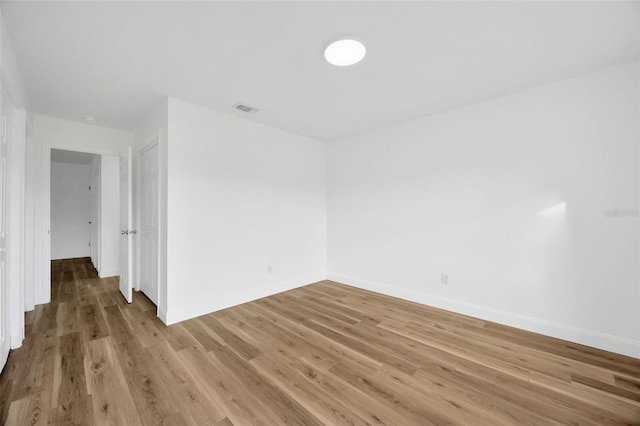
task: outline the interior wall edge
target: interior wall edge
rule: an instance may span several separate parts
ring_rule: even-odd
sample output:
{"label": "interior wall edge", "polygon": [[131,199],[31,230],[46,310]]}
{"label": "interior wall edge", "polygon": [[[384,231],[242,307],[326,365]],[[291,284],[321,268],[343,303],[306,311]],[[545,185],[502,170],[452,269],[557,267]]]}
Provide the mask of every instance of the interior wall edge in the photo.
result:
{"label": "interior wall edge", "polygon": [[428,294],[423,294],[397,287],[387,283],[381,283],[350,276],[338,274],[328,274],[327,279],[336,282],[429,306],[524,330],[624,355],[640,359],[640,341],[625,338],[571,326],[524,315]]}
{"label": "interior wall edge", "polygon": [[253,290],[250,296],[230,298],[221,302],[214,299],[213,304],[209,301],[206,303],[195,306],[180,307],[177,309],[168,309],[165,311],[158,307],[158,316],[163,322],[167,326],[208,314],[232,307],[264,298],[269,296],[288,291],[325,280],[325,276],[319,274],[308,279],[286,283],[276,288],[272,287],[257,295]]}
{"label": "interior wall edge", "polygon": [[162,322],[166,325],[171,325],[167,323],[167,315],[166,310],[159,306],[157,308],[157,315]]}

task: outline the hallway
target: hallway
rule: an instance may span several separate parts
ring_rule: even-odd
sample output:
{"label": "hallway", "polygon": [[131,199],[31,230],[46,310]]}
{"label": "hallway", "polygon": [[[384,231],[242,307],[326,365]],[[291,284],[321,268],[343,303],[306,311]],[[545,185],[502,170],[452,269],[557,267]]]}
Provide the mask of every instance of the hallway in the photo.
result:
{"label": "hallway", "polygon": [[[11,352],[6,366],[0,378],[0,424],[10,425],[37,424],[93,424],[92,398],[89,391],[92,386],[85,374],[85,363],[97,357],[104,361],[115,361],[110,357],[115,354],[113,344],[131,340],[131,329],[136,330],[145,326],[147,332],[157,326],[164,327],[155,316],[155,306],[139,292],[134,292],[134,303],[128,306],[118,291],[118,277],[99,279],[89,258],[52,260],[52,272],[51,303],[36,306],[35,310],[26,313],[26,337],[22,347]],[[94,380],[99,378],[98,373],[103,372],[107,386],[118,385],[110,388],[117,400],[123,398],[127,389],[122,373],[115,374],[107,368],[91,371],[95,373]],[[127,394],[123,408],[131,405],[131,398]],[[110,341],[102,338],[107,336],[111,336]],[[98,341],[104,344],[90,344]]]}

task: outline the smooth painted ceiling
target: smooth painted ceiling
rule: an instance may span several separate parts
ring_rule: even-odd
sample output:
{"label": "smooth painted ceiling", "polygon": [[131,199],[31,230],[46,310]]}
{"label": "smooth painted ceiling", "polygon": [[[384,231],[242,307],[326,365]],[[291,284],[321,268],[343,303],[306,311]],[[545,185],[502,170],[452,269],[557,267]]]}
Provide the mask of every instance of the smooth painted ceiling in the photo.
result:
{"label": "smooth painted ceiling", "polygon": [[[33,112],[79,121],[83,115],[94,115],[100,125],[130,131],[168,95],[322,140],[329,140],[447,110],[587,72],[639,59],[639,2],[453,2],[83,2],[21,2],[2,2],[2,12],[12,39]],[[323,49],[334,37],[353,34],[365,42],[369,53],[361,63],[351,67],[333,67],[323,60]],[[238,101],[260,109],[258,114],[246,114],[230,109]]]}

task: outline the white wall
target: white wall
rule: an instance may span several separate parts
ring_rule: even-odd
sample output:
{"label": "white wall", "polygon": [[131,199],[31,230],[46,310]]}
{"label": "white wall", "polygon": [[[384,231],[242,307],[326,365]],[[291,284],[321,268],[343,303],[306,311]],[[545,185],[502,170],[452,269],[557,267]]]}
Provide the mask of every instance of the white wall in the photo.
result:
{"label": "white wall", "polygon": [[51,167],[51,255],[52,259],[64,259],[90,256],[90,227],[89,223],[91,219],[90,210],[90,166],[58,162],[52,162]]}
{"label": "white wall", "polygon": [[169,98],[168,125],[168,182],[167,265],[168,291],[167,322],[172,323],[278,292],[325,279],[326,159],[326,145],[318,141],[289,133],[227,114]]}
{"label": "white wall", "polygon": [[101,278],[120,275],[120,240],[121,236],[120,221],[120,190],[119,157],[114,155],[101,155],[100,180],[100,266],[98,273]]}
{"label": "white wall", "polygon": [[[330,279],[633,356],[640,357],[640,319],[638,227],[638,63],[633,63],[581,76],[437,115],[341,140],[329,144],[328,229],[328,271]],[[443,272],[449,274],[449,285],[439,283]],[[606,211],[617,209],[622,216],[607,217]]]}
{"label": "white wall", "polygon": [[2,90],[15,108],[28,108],[27,92],[24,85],[18,63],[8,30],[4,21],[4,17],[0,15],[0,60],[0,78]]}
{"label": "white wall", "polygon": [[95,125],[60,119],[42,115],[34,114],[34,133],[36,137],[44,141],[47,147],[100,154],[126,155],[128,146],[133,146],[134,138],[133,133],[121,131]]}

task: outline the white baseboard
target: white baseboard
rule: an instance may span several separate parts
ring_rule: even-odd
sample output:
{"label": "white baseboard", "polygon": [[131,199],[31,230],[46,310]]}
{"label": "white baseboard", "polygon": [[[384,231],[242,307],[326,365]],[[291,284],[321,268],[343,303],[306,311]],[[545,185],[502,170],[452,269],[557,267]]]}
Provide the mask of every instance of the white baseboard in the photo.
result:
{"label": "white baseboard", "polygon": [[412,291],[395,287],[390,285],[338,274],[329,274],[327,279],[333,281],[375,292],[426,305],[525,330],[565,340],[632,357],[640,358],[640,341],[620,337],[523,315],[432,295],[419,293]]}
{"label": "white baseboard", "polygon": [[167,322],[167,314],[165,310],[159,307],[157,309],[157,314],[161,321],[166,325],[168,325]]}
{"label": "white baseboard", "polygon": [[102,269],[98,271],[98,276],[101,278],[105,278],[109,277],[118,276],[120,275],[120,271],[119,268],[113,268],[111,269]]}

